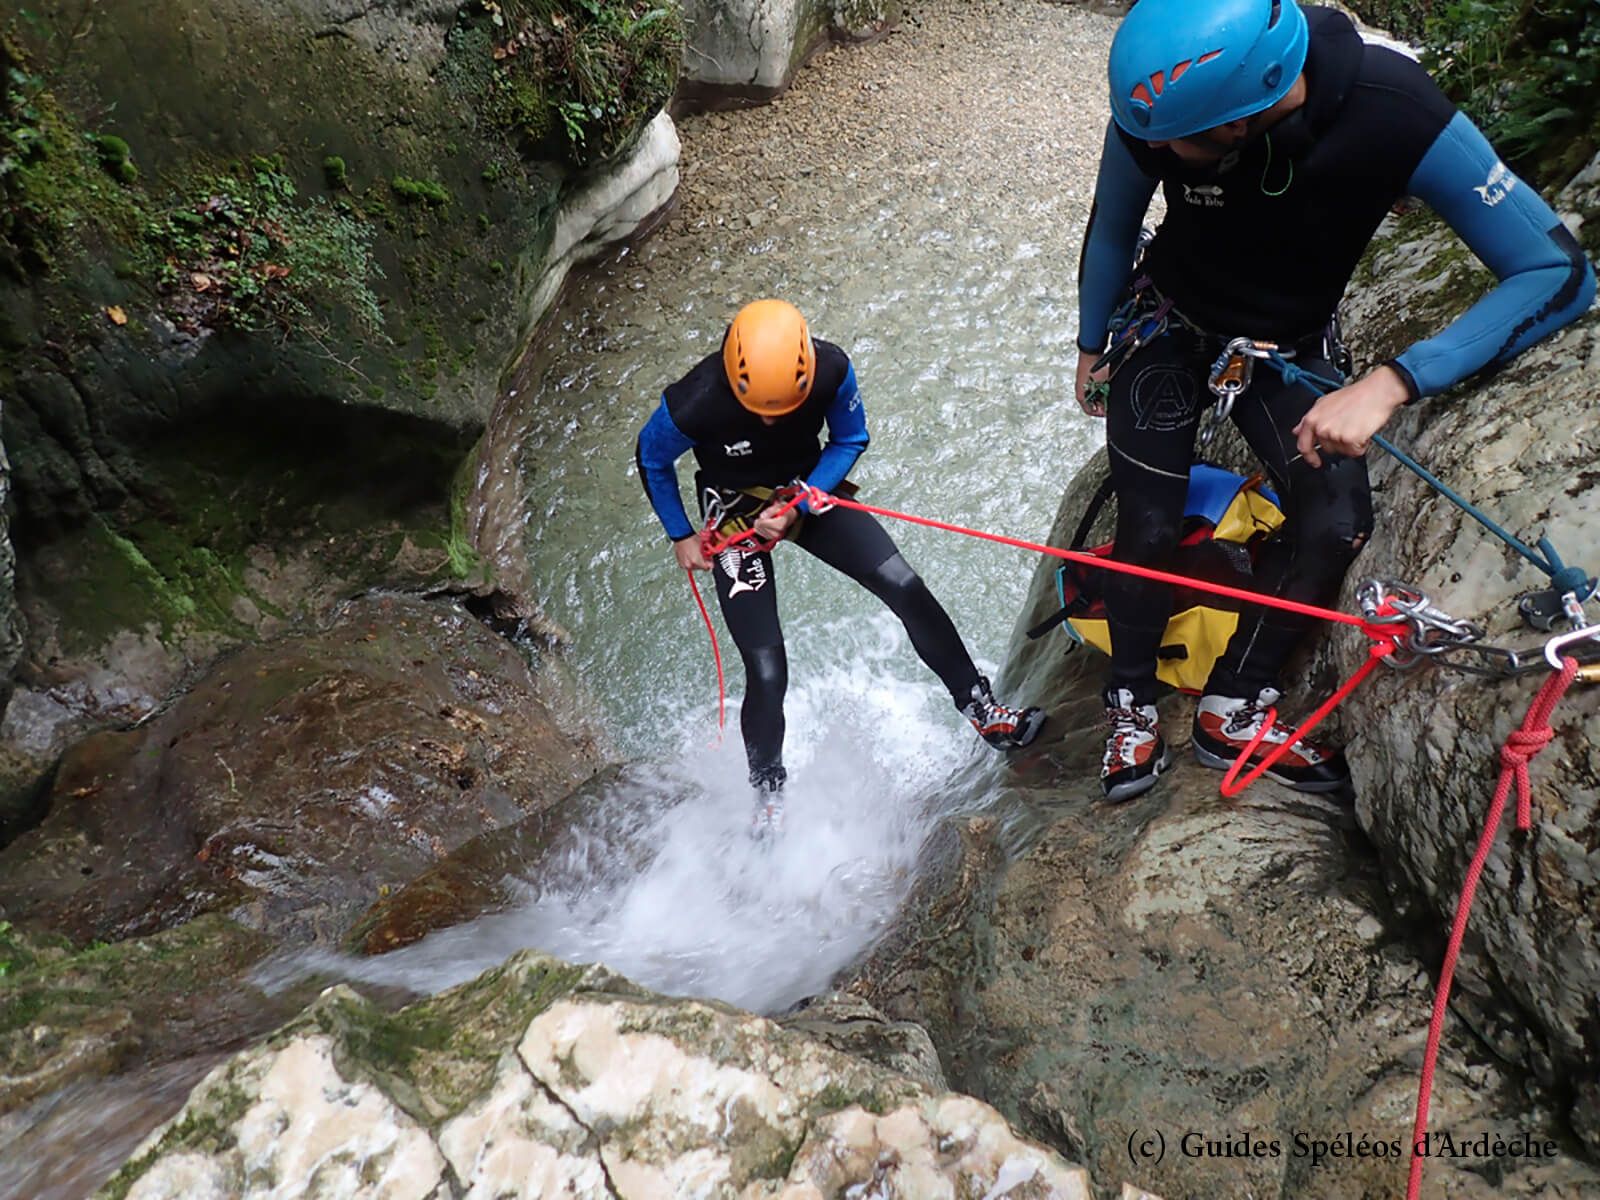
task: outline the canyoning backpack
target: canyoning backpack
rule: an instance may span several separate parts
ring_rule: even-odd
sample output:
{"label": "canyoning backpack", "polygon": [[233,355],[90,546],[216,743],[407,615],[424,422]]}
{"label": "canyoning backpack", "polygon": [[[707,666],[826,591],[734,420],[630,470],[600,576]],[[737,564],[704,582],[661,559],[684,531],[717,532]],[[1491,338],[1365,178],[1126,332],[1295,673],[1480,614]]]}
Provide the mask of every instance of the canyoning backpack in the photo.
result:
{"label": "canyoning backpack", "polygon": [[[1262,544],[1278,530],[1284,518],[1275,495],[1258,476],[1248,478],[1209,464],[1197,463],[1191,466],[1181,542],[1162,569],[1194,579],[1248,589],[1256,588],[1252,570]],[[1156,677],[1173,687],[1200,693],[1237,626],[1240,602],[1191,588],[1178,587],[1158,656]],[[1062,562],[1055,573],[1060,609],[1027,632],[1035,640],[1060,625],[1070,640],[1069,651],[1086,644],[1110,654],[1110,634],[1103,601],[1103,587],[1108,572],[1075,562]],[[1115,544],[1084,545],[1114,487],[1108,477],[1091,499],[1068,548],[1103,558],[1111,557]]]}

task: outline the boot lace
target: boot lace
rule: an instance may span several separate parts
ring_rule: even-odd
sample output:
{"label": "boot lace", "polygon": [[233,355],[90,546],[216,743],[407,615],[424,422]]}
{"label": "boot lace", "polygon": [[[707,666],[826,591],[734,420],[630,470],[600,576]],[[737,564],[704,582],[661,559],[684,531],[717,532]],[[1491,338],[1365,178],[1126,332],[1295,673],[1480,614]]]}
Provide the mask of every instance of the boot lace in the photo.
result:
{"label": "boot lace", "polygon": [[1126,757],[1125,752],[1131,739],[1144,735],[1155,735],[1157,723],[1137,707],[1107,707],[1106,718],[1112,729],[1112,735],[1106,747],[1106,763],[1122,762]]}

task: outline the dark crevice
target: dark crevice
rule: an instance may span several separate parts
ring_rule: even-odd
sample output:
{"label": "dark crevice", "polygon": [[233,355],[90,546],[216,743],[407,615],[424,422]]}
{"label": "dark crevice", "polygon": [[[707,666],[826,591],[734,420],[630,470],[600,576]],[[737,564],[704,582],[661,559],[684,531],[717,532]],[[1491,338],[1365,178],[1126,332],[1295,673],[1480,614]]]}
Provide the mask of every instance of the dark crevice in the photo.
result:
{"label": "dark crevice", "polygon": [[561,1108],[593,1141],[595,1159],[603,1175],[608,1195],[615,1200],[621,1200],[621,1194],[611,1176],[603,1155],[603,1141],[593,1128],[583,1121],[572,1108],[551,1088],[523,1064],[523,1068],[551,1102]]}

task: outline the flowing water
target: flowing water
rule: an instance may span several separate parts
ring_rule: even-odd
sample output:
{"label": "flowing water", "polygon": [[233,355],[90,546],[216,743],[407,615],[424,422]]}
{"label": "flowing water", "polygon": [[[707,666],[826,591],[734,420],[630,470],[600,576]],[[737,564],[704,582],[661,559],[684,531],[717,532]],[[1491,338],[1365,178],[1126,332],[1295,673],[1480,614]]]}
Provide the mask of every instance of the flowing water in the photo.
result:
{"label": "flowing water", "polygon": [[[797,302],[817,336],[839,343],[855,360],[873,443],[853,474],[867,502],[1038,541],[1047,533],[1066,481],[1102,436],[1071,400],[1076,298],[1072,283],[1102,117],[1088,80],[1101,79],[1110,23],[1077,10],[1030,4],[976,5],[1010,18],[984,33],[1001,44],[951,53],[970,13],[932,4],[898,41],[826,55],[777,105],[753,112],[691,118],[682,125],[685,179],[679,208],[655,237],[598,265],[568,291],[538,367],[521,378],[514,431],[526,479],[526,547],[536,594],[571,637],[569,655],[620,755],[653,782],[616,797],[618,812],[584,835],[591,844],[644,847],[627,872],[538,871],[538,891],[524,904],[340,973],[432,991],[470,977],[524,945],[610,966],[660,991],[712,996],[770,1012],[819,989],[883,929],[908,890],[918,846],[940,813],[982,805],[1001,777],[998,759],[963,723],[895,620],[866,592],[789,545],[778,548],[775,575],[789,655],[787,833],[775,848],[753,846],[744,834],[751,802],[737,725],[742,669],[717,617],[729,679],[728,734],[714,746],[718,695],[708,635],[636,477],[633,439],[666,385],[719,345],[729,316],[745,301],[774,294]],[[1035,564],[1025,552],[892,521],[889,531],[951,613],[982,670],[995,672]],[[1060,106],[1037,98],[1091,92],[1067,131]],[[1025,58],[1031,103],[1020,103],[1016,72]],[[958,791],[948,781],[975,758],[991,769],[965,772]],[[1062,140],[1087,130],[1088,149],[1077,155]],[[687,492],[693,459],[679,466]]]}

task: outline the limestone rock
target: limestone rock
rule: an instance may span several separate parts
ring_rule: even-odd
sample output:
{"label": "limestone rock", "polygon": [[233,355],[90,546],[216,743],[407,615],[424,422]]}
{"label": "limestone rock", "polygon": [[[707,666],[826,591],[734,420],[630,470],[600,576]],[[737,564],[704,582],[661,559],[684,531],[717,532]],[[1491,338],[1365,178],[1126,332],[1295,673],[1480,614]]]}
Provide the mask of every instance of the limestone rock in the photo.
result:
{"label": "limestone rock", "polygon": [[382,1014],[346,988],[330,989],[310,1010],[270,1039],[216,1069],[194,1092],[183,1112],[149,1138],[102,1194],[144,1200],[193,1195],[367,1197],[619,1197],[649,1200],[672,1196],[805,1198],[856,1194],[1008,1197],[1014,1200],[1089,1200],[1087,1176],[1050,1152],[1017,1137],[992,1109],[968,1097],[927,1090],[908,1077],[850,1057],[808,1037],[721,1005],[657,997],[598,967],[579,968],[527,951],[471,983],[393,1014]]}
{"label": "limestone rock", "polygon": [[[889,1016],[927,1025],[952,1085],[992,1102],[1022,1133],[1046,1141],[1105,1180],[1128,1176],[1129,1141],[1157,1143],[1131,1180],[1170,1199],[1250,1194],[1329,1199],[1403,1191],[1412,1105],[1431,999],[1428,965],[1406,946],[1379,867],[1348,808],[1261,782],[1237,802],[1218,795],[1218,777],[1186,757],[1192,701],[1164,700],[1161,720],[1179,762],[1155,791],[1126,805],[1105,806],[1095,777],[1104,733],[1097,691],[1104,662],[1084,650],[1063,656],[1063,638],[1029,642],[1017,635],[1010,650],[1005,686],[1050,709],[1044,738],[1013,766],[994,816],[1015,856],[998,876],[948,836],[928,870],[941,890],[915,897],[898,929],[843,982]],[[1562,1121],[1548,1105],[1528,1098],[1516,1072],[1489,1062],[1459,1024],[1447,1036],[1435,1094],[1435,1128],[1505,1134],[1523,1130],[1561,1142]],[[1428,1185],[1463,1197],[1577,1195],[1600,1184],[1595,1168],[1566,1154],[1499,1162],[1505,1176],[1491,1185],[1466,1161],[1431,1161]],[[1050,540],[1063,545],[1098,477],[1098,463],[1073,482]],[[1040,567],[1017,627],[1028,629],[1056,607],[1052,566]],[[1384,1148],[1364,1158],[1329,1148],[1346,1133]]]}
{"label": "limestone rock", "polygon": [[[453,472],[493,414],[501,380],[522,357],[572,265],[637,232],[664,209],[676,186],[677,140],[664,114],[682,48],[675,5],[623,36],[617,9],[600,4],[522,6],[532,46],[558,26],[606,61],[607,102],[573,106],[570,56],[531,81],[510,74],[536,54],[511,55],[499,6],[424,0],[154,0],[101,22],[58,0],[0,18],[4,62],[40,86],[42,154],[6,176],[9,215],[0,229],[0,370],[4,447],[14,473],[12,537],[22,550],[16,611],[0,584],[0,702],[19,663],[25,706],[0,758],[0,842],[38,816],[31,788],[72,736],[135,719],[221,649],[256,640],[365,586],[469,575],[464,539],[448,544]],[[95,145],[121,147],[117,179],[96,156]],[[0,535],[0,581],[9,574],[9,543]],[[393,453],[404,465],[379,474],[375,461]]]}
{"label": "limestone rock", "polygon": [[800,66],[830,36],[845,40],[861,40],[879,35],[903,18],[904,0],[685,0],[686,45],[680,99],[695,105],[766,101],[786,89]]}

